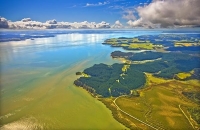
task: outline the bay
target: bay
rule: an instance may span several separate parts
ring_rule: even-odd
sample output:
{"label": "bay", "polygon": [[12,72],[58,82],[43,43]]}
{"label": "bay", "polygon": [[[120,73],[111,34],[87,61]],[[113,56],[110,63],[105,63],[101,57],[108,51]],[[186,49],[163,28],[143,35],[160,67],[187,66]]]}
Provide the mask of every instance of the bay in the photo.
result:
{"label": "bay", "polygon": [[78,78],[75,74],[78,71],[82,71],[86,68],[90,67],[95,64],[102,63],[111,64],[120,62],[110,57],[110,53],[116,50],[121,50],[118,48],[113,48],[109,46],[102,45],[101,43],[108,38],[121,37],[131,37],[149,34],[158,34],[162,31],[130,30],[54,30],[49,30],[45,31],[1,31],[1,38],[12,34],[31,35],[47,35],[51,33],[55,34],[55,37],[28,39],[21,41],[16,41],[0,42],[0,50],[1,82],[1,93],[0,100],[1,106],[0,117],[1,129],[125,129],[126,127],[116,121],[112,116],[111,111],[106,108],[104,104],[94,98],[84,90],[73,85],[73,81]]}

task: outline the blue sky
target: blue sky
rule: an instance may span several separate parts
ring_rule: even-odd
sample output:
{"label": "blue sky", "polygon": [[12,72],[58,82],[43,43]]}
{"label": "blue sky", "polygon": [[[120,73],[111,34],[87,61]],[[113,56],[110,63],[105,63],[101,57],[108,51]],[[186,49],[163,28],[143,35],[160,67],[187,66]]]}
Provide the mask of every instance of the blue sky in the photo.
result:
{"label": "blue sky", "polygon": [[124,11],[129,8],[136,7],[145,3],[149,4],[152,1],[148,0],[95,0],[0,0],[0,16],[4,17],[7,19],[12,21],[16,21],[20,20],[24,18],[30,18],[33,20],[44,22],[48,20],[55,19],[58,21],[79,22],[85,21],[94,22],[98,22],[105,21],[112,24],[117,20],[118,20],[123,23],[125,23],[129,20],[122,18],[122,17],[125,12]]}
{"label": "blue sky", "polygon": [[[56,24],[63,27],[62,21],[66,22],[65,23],[65,27],[72,26],[76,28],[127,28],[168,28],[191,27],[200,27],[200,0],[0,0],[0,28],[15,28],[27,26],[33,27],[37,24],[40,28],[42,23],[46,23],[41,26],[51,26],[45,24]],[[80,23],[79,25],[73,24],[74,25],[66,23],[68,22],[72,23],[76,22]],[[27,23],[27,19],[21,20],[25,18],[30,18]],[[20,22],[14,22],[23,20]],[[46,20],[50,20],[49,22]],[[53,21],[51,20],[56,19]],[[26,23],[23,22],[26,21]]]}

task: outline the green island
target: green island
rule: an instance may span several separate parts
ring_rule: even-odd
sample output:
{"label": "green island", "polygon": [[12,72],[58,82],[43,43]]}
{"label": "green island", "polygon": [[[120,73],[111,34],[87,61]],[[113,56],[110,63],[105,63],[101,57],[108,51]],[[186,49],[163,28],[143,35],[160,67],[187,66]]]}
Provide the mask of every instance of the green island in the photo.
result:
{"label": "green island", "polygon": [[[83,88],[89,92],[93,96],[104,103],[112,112],[114,118],[121,123],[131,129],[157,129],[161,130],[170,129],[185,129],[190,130],[200,128],[200,68],[199,41],[198,37],[195,37],[183,35],[166,35],[163,34],[154,36],[149,35],[132,38],[126,38],[124,37],[107,39],[103,44],[107,44],[113,47],[121,47],[131,52],[115,51],[111,53],[111,58],[116,58],[122,61],[122,63],[116,63],[112,65],[107,65],[102,63],[93,65],[92,67],[86,69],[82,72],[77,72],[76,75],[81,75],[78,79],[74,81],[75,85]],[[145,50],[138,53],[131,50]]]}
{"label": "green island", "polygon": [[154,44],[152,43],[148,40],[140,40],[137,38],[131,38],[122,37],[118,38],[113,38],[105,40],[105,42],[101,44],[107,44],[112,46],[113,47],[123,47],[124,49],[131,50],[148,50],[159,49],[163,49],[163,45],[161,44]]}
{"label": "green island", "polygon": [[197,46],[200,46],[200,41],[186,41],[188,40],[184,41],[186,40],[182,40],[180,41],[176,41],[174,44],[175,47],[179,46],[182,47]]}

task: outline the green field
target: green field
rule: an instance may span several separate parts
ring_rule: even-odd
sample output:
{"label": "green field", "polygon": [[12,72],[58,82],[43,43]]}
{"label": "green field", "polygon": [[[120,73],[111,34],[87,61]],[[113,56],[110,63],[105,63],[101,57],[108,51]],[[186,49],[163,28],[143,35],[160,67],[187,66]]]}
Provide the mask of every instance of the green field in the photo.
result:
{"label": "green field", "polygon": [[163,49],[163,46],[159,44],[159,45],[154,44],[147,40],[145,41],[140,40],[137,38],[113,38],[105,40],[103,44],[107,44],[112,46],[115,47],[123,47],[124,49],[133,50],[150,50],[159,49]]}
{"label": "green field", "polygon": [[[189,130],[196,129],[200,127],[200,125],[195,122],[190,116],[192,110],[187,108],[197,108],[192,111],[197,113],[198,105],[187,98],[180,92],[192,90],[195,91],[200,91],[199,80],[177,81],[179,80],[167,80],[160,78],[158,78],[146,73],[147,77],[147,82],[146,86],[142,89],[136,90],[140,93],[140,97],[128,96],[122,96],[117,98],[116,103],[122,110],[146,123],[150,124],[158,129],[185,129]],[[132,129],[153,129],[137,121],[123,113],[120,112],[113,104],[114,98],[108,98],[106,99],[102,99],[105,104],[112,110],[115,115],[115,118],[119,121],[127,125]]]}
{"label": "green field", "polygon": [[[135,38],[128,38],[124,37],[107,39],[103,44],[107,44],[113,47],[121,47],[128,50],[145,50],[138,52],[130,52],[115,51],[111,53],[111,58],[117,58],[124,63],[119,64],[107,65],[102,63],[93,65],[82,72],[91,76],[89,77],[82,76],[74,82],[75,85],[84,88],[101,101],[111,110],[114,118],[126,126],[131,129],[143,129],[147,130],[152,129],[165,130],[170,129],[191,130],[200,128],[200,88],[199,84],[200,84],[199,66],[200,58],[197,54],[197,48],[189,50],[188,48],[177,47],[175,50],[174,43],[178,43],[180,45],[177,40],[181,37],[178,35],[161,35],[157,36],[146,36]],[[196,46],[193,41],[189,44],[188,40],[182,41],[185,47],[189,47],[194,44]],[[158,41],[153,39],[157,37],[164,40]],[[190,38],[183,36],[184,39],[190,39]],[[173,51],[167,51],[169,47]],[[148,51],[153,50],[155,51]]]}

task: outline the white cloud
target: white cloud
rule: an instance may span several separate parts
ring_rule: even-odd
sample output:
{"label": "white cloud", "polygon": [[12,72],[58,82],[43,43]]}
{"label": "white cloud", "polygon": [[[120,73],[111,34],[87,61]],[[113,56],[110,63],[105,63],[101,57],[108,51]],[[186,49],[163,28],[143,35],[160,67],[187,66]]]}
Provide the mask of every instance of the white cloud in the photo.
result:
{"label": "white cloud", "polygon": [[8,28],[9,27],[7,19],[6,19],[2,17],[0,17],[0,28]]}
{"label": "white cloud", "polygon": [[142,25],[142,19],[139,19],[134,21],[130,20],[128,21],[127,24],[134,27],[141,27]]}
{"label": "white cloud", "polygon": [[103,21],[99,23],[85,21],[83,22],[72,22],[74,23],[66,22],[57,22],[54,18],[53,20],[49,20],[44,23],[37,21],[33,21],[29,18],[25,18],[20,21],[13,22],[9,21],[6,19],[2,17],[0,17],[0,28],[18,29],[52,29],[57,28],[74,29],[92,29],[107,28],[111,28],[110,24],[106,22]]}
{"label": "white cloud", "polygon": [[124,9],[124,6],[116,5],[112,5],[107,8],[110,8],[116,10],[117,10],[120,9],[118,10],[122,9],[120,10]]}
{"label": "white cloud", "polygon": [[191,27],[200,26],[200,0],[154,0],[153,2],[148,5],[142,7],[138,7],[137,10],[138,14],[140,18],[134,21],[129,21],[128,24],[134,27],[137,26],[144,26],[157,27],[159,26],[164,28],[173,27]]}
{"label": "white cloud", "polygon": [[29,18],[25,18],[20,21],[13,22],[9,21],[8,23],[9,27],[7,28],[14,29],[45,29],[46,28],[44,23],[36,21],[33,21]]}
{"label": "white cloud", "polygon": [[134,21],[130,20],[127,22],[128,25],[132,27],[136,27],[149,28],[157,28],[157,26],[147,21],[145,21],[141,18]]}
{"label": "white cloud", "polygon": [[57,22],[54,18],[53,20],[49,20],[45,22],[47,23],[50,24],[57,24]]}
{"label": "white cloud", "polygon": [[123,25],[119,22],[121,21],[117,20],[114,25],[110,26],[113,28],[123,28]]}
{"label": "white cloud", "polygon": [[25,18],[20,21],[24,22],[33,21],[30,19],[32,18]]}
{"label": "white cloud", "polygon": [[96,24],[96,28],[110,28],[110,24],[103,21],[100,23]]}
{"label": "white cloud", "polygon": [[84,7],[99,6],[101,6],[109,4],[108,0],[107,2],[103,2],[93,3],[87,3]]}
{"label": "white cloud", "polygon": [[123,19],[132,20],[136,20],[136,18],[134,14],[134,11],[130,10],[125,10],[123,16],[122,17]]}

